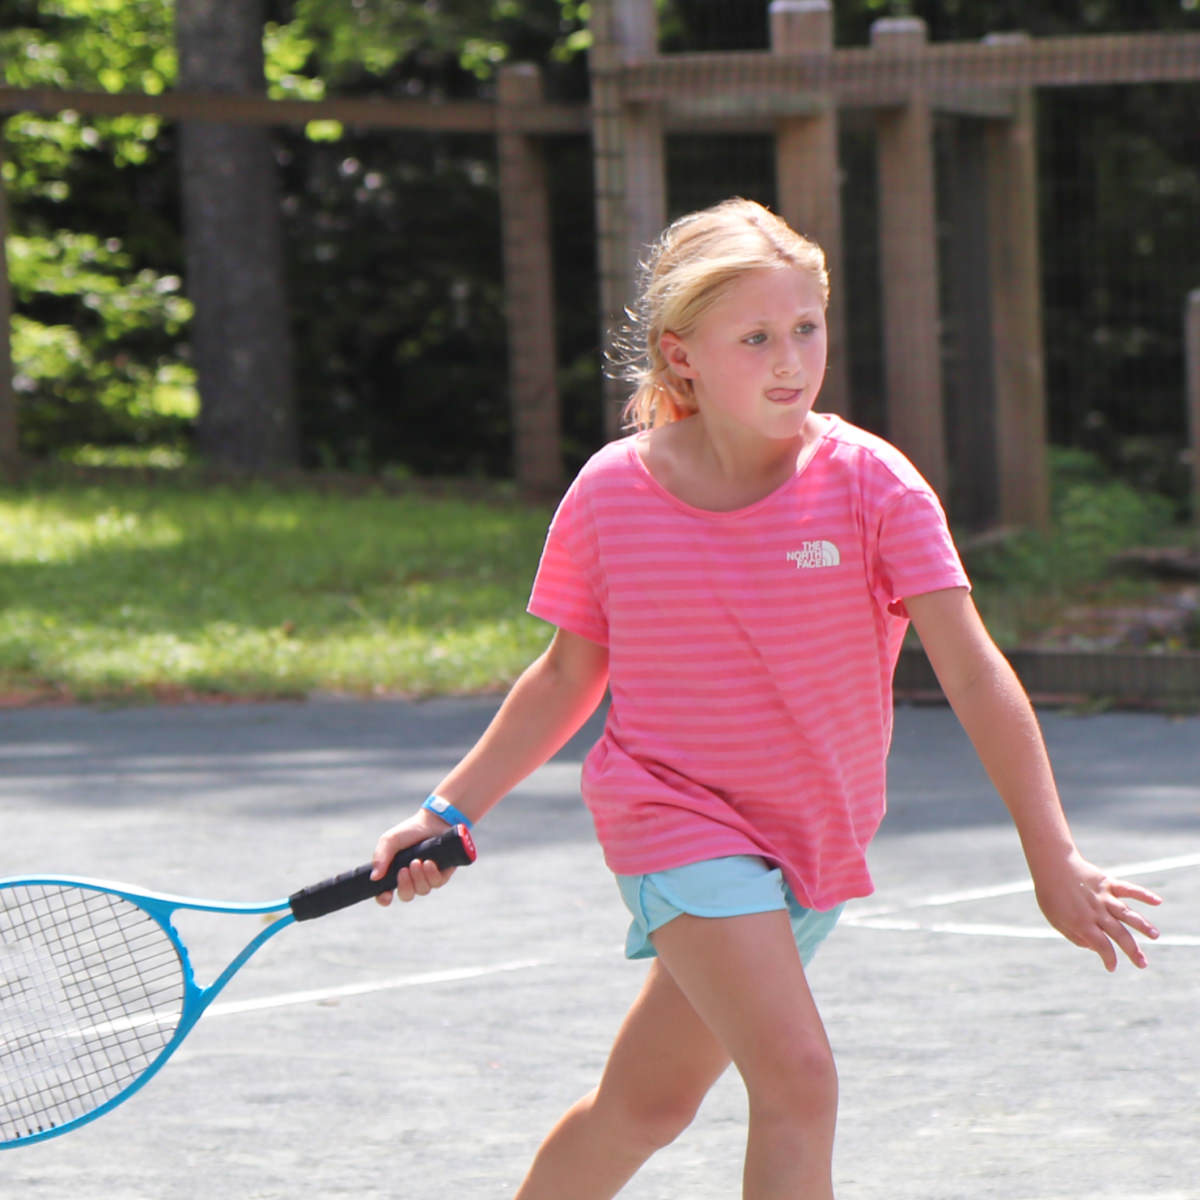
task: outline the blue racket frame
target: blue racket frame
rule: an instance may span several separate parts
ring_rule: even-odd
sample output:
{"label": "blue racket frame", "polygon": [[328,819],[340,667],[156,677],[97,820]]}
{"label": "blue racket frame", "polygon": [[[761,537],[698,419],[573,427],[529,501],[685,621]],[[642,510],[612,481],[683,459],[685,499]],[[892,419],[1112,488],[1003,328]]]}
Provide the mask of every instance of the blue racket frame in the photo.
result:
{"label": "blue racket frame", "polygon": [[[141,1072],[124,1087],[92,1109],[51,1126],[0,1141],[0,1149],[28,1145],[80,1127],[102,1116],[140,1090],[156,1075],[236,973],[269,940],[294,923],[320,917],[395,888],[399,871],[416,859],[429,860],[443,869],[472,864],[477,852],[467,828],[461,824],[398,852],[378,879],[369,863],[295,892],[287,898],[257,903],[219,902],[139,889],[119,883],[82,877],[46,875],[0,878],[0,889],[23,887],[75,888],[119,897],[146,913],[164,932],[179,961],[183,986],[179,1020],[169,1040]],[[187,949],[173,919],[180,911],[239,916],[279,916],[247,942],[208,987],[199,985]]]}
{"label": "blue racket frame", "polygon": [[[118,896],[142,909],[159,925],[171,943],[179,959],[183,984],[183,994],[179,1020],[173,1034],[156,1057],[132,1082],[96,1108],[55,1126],[0,1143],[0,1149],[15,1148],[51,1138],[80,1127],[98,1118],[125,1101],[147,1084],[165,1064],[212,1003],[242,966],[269,940],[296,921],[289,898],[261,903],[242,903],[209,901],[166,893],[138,891],[112,882],[82,877],[46,876],[0,878],[0,889],[16,886],[42,886],[79,888]],[[174,923],[174,917],[180,910],[226,915],[280,915],[248,942],[208,986],[198,984],[188,950]]]}

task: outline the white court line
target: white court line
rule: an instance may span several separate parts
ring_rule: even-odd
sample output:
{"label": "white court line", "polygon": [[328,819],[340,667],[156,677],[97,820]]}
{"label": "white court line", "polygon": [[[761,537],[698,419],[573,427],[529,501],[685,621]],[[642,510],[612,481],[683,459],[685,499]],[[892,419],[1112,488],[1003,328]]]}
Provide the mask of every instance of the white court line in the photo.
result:
{"label": "white court line", "polygon": [[[1061,935],[1047,926],[1026,926],[990,923],[946,922],[923,923],[914,919],[906,919],[898,915],[918,908],[941,907],[1032,892],[1032,880],[1025,880],[934,895],[896,905],[884,905],[846,911],[841,923],[846,926],[896,932],[915,932],[987,937],[1004,937],[1022,939],[1056,939]],[[1113,876],[1130,877],[1200,866],[1200,853],[1116,865],[1108,873]],[[1167,934],[1147,942],[1154,947],[1200,947],[1200,937],[1181,934]]]}
{"label": "white court line", "polygon": [[524,959],[483,966],[468,967],[429,972],[389,979],[281,994],[244,1001],[213,1003],[205,1013],[205,1017],[235,1015],[300,1004],[314,1003],[383,991],[460,981],[508,972],[530,969],[548,965],[548,959]]}
{"label": "white court line", "polygon": [[[988,923],[944,922],[925,924],[917,921],[885,917],[869,918],[859,920],[846,920],[851,927],[892,932],[912,932],[969,936],[998,937],[1038,940],[1059,940],[1060,934],[1049,926],[1023,926]],[[1146,939],[1147,945],[1156,948],[1161,946],[1200,947],[1200,937],[1188,935],[1168,935],[1153,939]]]}
{"label": "white court line", "polygon": [[[846,912],[843,922],[855,923],[925,907],[940,907],[1031,892],[1035,889],[1031,880],[1027,878],[1019,881],[934,895],[893,905],[868,906]],[[1140,875],[1200,866],[1200,852],[1166,858],[1117,865],[1107,871],[1108,875],[1120,877]]]}

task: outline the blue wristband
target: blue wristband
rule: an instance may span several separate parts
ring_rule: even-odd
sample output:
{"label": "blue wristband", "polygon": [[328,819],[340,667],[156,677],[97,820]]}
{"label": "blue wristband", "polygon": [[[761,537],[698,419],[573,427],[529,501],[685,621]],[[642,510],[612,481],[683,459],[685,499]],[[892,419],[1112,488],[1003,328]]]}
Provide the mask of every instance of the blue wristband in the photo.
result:
{"label": "blue wristband", "polygon": [[440,796],[433,794],[424,801],[422,807],[432,812],[452,826],[462,824],[468,831],[472,828],[473,822],[454,806]]}

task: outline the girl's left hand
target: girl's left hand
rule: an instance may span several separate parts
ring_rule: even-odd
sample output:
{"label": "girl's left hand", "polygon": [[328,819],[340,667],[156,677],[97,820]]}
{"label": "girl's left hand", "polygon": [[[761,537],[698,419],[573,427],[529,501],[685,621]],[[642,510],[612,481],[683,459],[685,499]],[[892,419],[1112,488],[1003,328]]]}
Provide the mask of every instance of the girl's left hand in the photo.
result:
{"label": "girl's left hand", "polygon": [[1105,872],[1076,855],[1072,857],[1066,868],[1045,879],[1035,878],[1035,888],[1039,906],[1049,922],[1073,944],[1096,952],[1110,973],[1118,966],[1117,946],[1138,968],[1145,968],[1149,961],[1130,931],[1135,930],[1150,939],[1156,939],[1160,932],[1142,914],[1129,906],[1129,900],[1156,906],[1163,902],[1160,896],[1138,885],[1108,876]]}

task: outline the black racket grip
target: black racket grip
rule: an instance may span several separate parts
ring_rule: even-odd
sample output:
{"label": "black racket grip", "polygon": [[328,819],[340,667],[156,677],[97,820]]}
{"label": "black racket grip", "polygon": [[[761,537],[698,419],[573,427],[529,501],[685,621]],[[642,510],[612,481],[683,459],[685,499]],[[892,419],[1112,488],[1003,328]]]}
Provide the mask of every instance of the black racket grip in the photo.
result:
{"label": "black racket grip", "polygon": [[372,865],[368,864],[300,890],[288,898],[295,920],[301,921],[320,917],[391,890],[395,887],[398,873],[403,867],[418,859],[435,862],[440,868],[464,866],[476,861],[476,848],[465,825],[457,825],[447,832],[401,850],[393,859],[383,877],[371,880]]}

